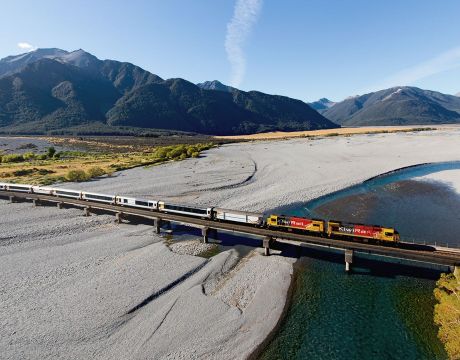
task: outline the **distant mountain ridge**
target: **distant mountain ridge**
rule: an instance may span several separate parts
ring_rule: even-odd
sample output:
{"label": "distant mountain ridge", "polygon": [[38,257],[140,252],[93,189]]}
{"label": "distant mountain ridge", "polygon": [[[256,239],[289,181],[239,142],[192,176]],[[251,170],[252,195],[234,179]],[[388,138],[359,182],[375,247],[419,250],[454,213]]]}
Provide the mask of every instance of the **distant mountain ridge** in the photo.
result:
{"label": "distant mountain ridge", "polygon": [[204,81],[206,82],[195,84],[202,89],[207,90],[215,90],[227,92],[232,92],[233,90],[237,90],[237,89],[227,85],[223,84],[217,80],[212,80],[214,81]]}
{"label": "distant mountain ridge", "polygon": [[29,64],[44,58],[54,58],[68,54],[68,52],[60,49],[54,48],[49,48],[47,49],[38,49],[34,51],[18,55],[9,56],[2,59],[0,59],[0,77],[12,74],[22,69]]}
{"label": "distant mountain ridge", "polygon": [[99,59],[93,55],[80,49],[72,52],[56,49],[39,49],[32,52],[0,59],[0,133],[44,133],[57,130],[88,129],[123,127],[176,130],[220,135],[243,134],[277,130],[288,131],[333,128],[337,125],[323,117],[302,101],[281,96],[270,95],[255,91],[246,92],[228,87],[215,81],[201,87],[180,78],[164,80],[158,76],[130,63]]}
{"label": "distant mountain ridge", "polygon": [[312,108],[316,110],[320,113],[322,113],[336,104],[337,103],[333,102],[326,98],[322,98],[317,101],[309,103],[308,103]]}
{"label": "distant mountain ridge", "polygon": [[460,123],[460,98],[452,95],[448,95],[433,91],[420,89],[415,87],[403,86],[399,86],[359,96],[350,97],[321,112],[325,117],[334,122],[343,126],[367,126],[390,125],[404,125],[454,123]]}

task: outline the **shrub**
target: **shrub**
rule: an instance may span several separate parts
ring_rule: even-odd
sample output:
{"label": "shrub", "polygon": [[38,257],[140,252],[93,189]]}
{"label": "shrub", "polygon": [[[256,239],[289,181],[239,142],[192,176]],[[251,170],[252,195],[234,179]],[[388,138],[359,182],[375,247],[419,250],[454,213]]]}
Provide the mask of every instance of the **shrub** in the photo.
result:
{"label": "shrub", "polygon": [[18,169],[20,170],[13,171],[13,175],[16,176],[24,176],[32,174],[35,171],[32,169]]}
{"label": "shrub", "polygon": [[24,160],[24,159],[23,155],[19,154],[11,154],[9,155],[3,155],[2,158],[2,162],[4,163],[19,162],[23,162]]}
{"label": "shrub", "polygon": [[188,156],[192,156],[193,153],[198,152],[198,149],[197,148],[193,146],[189,146],[187,150],[187,154]]}
{"label": "shrub", "polygon": [[47,154],[39,154],[41,155],[37,155],[36,158],[36,159],[41,160],[46,160],[47,158]]}
{"label": "shrub", "polygon": [[168,150],[167,148],[164,147],[156,149],[155,153],[155,157],[163,159],[163,158],[167,158],[166,157]]}
{"label": "shrub", "polygon": [[56,151],[54,147],[49,147],[47,151],[47,157],[51,159],[55,155]]}
{"label": "shrub", "polygon": [[90,178],[99,177],[105,175],[106,172],[101,168],[99,167],[93,167],[88,170],[88,175]]}
{"label": "shrub", "polygon": [[38,169],[34,168],[34,172],[35,171],[40,175],[46,175],[50,174],[55,173],[55,171],[46,169]]}
{"label": "shrub", "polygon": [[180,146],[175,146],[170,149],[167,154],[167,157],[170,159],[174,159],[180,157],[184,152],[185,154],[187,150],[185,146],[183,145],[178,145]]}
{"label": "shrub", "polygon": [[37,157],[36,156],[33,152],[27,152],[23,154],[24,161],[25,160],[33,160]]}
{"label": "shrub", "polygon": [[37,147],[38,146],[32,143],[26,143],[28,144],[24,144],[18,147],[17,149],[36,149]]}
{"label": "shrub", "polygon": [[450,359],[460,359],[460,275],[460,270],[456,270],[454,274],[442,274],[436,285],[434,292],[435,297],[438,303],[435,305],[434,318],[435,323],[439,326],[438,336],[444,344]]}
{"label": "shrub", "polygon": [[89,177],[83,170],[70,170],[67,174],[66,176],[67,180],[72,181],[79,182],[86,181],[90,178]]}

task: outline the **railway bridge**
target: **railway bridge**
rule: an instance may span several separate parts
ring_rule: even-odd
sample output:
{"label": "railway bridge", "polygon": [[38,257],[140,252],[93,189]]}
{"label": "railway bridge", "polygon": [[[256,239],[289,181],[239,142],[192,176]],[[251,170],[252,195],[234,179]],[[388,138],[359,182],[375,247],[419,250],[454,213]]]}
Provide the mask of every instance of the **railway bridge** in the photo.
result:
{"label": "railway bridge", "polygon": [[30,201],[36,206],[42,203],[54,203],[60,209],[64,205],[81,208],[87,217],[94,210],[115,214],[116,221],[120,222],[125,217],[137,217],[152,220],[155,233],[160,233],[162,223],[171,222],[201,229],[204,243],[208,241],[210,230],[219,230],[247,235],[249,234],[260,237],[267,256],[276,241],[288,240],[300,244],[337,249],[344,252],[345,268],[348,272],[353,261],[354,252],[411,261],[421,263],[448,266],[451,270],[460,265],[460,251],[456,250],[429,246],[417,246],[407,243],[403,243],[398,247],[392,247],[374,244],[354,242],[307,235],[226,222],[220,222],[183,215],[166,213],[127,207],[90,201],[68,198],[59,198],[49,195],[9,191],[1,191],[0,196],[12,202],[19,201]]}

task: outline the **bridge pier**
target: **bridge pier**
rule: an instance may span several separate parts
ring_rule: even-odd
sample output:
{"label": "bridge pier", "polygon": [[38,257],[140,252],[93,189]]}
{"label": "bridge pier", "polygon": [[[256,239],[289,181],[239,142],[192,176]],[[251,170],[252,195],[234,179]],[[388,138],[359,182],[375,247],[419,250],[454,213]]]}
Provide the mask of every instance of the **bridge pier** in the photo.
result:
{"label": "bridge pier", "polygon": [[90,217],[90,209],[92,209],[88,206],[86,206],[86,208],[85,206],[83,210],[84,212],[84,216],[88,217],[89,215]]}
{"label": "bridge pier", "polygon": [[57,204],[56,204],[58,209],[62,209],[63,207],[63,203],[61,202],[57,202]]}
{"label": "bridge pier", "polygon": [[203,243],[208,243],[209,233],[209,227],[203,227],[202,229]]}
{"label": "bridge pier", "polygon": [[10,203],[14,203],[15,201],[15,197],[13,196],[9,196],[9,201]]}
{"label": "bridge pier", "polygon": [[117,212],[115,215],[115,222],[118,224],[122,223],[123,217],[123,212]]}
{"label": "bridge pier", "polygon": [[40,206],[39,205],[39,200],[37,199],[33,199],[32,202],[34,207]]}
{"label": "bridge pier", "polygon": [[348,272],[350,271],[350,266],[353,262],[353,250],[345,250],[345,271]]}
{"label": "bridge pier", "polygon": [[270,244],[273,242],[273,238],[270,236],[266,236],[265,238],[264,236],[263,242],[264,254],[265,256],[269,256],[270,254]]}
{"label": "bridge pier", "polygon": [[161,221],[163,221],[159,218],[153,218],[154,233],[159,234],[160,234],[161,230]]}

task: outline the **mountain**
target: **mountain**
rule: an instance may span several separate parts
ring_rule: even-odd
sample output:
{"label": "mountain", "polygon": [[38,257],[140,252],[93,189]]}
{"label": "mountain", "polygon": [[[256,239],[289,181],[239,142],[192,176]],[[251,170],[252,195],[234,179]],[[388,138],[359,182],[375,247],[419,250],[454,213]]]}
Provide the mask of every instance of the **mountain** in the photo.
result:
{"label": "mountain", "polygon": [[0,79],[0,133],[43,133],[77,128],[81,131],[101,128],[105,132],[121,127],[176,130],[218,135],[243,134],[266,131],[283,130],[287,131],[332,128],[338,126],[316,112],[304,102],[286,97],[266,94],[255,91],[246,92],[233,88],[229,91],[202,88],[183,79],[164,79],[132,64],[110,60],[100,60],[93,55],[82,50],[68,52],[57,49],[40,49],[33,52],[0,60],[0,65],[14,63],[18,64],[8,69]]}
{"label": "mountain", "polygon": [[217,80],[212,80],[214,81],[204,81],[206,82],[195,84],[200,88],[206,90],[215,90],[227,92],[231,92],[238,89],[236,89],[230,86],[223,84]]}
{"label": "mountain", "polygon": [[337,126],[324,118],[302,101],[281,96],[269,95],[255,91],[247,92],[235,90],[231,93],[213,90],[204,90],[193,84],[183,79],[169,79],[160,84],[151,84],[133,91],[122,97],[108,113],[108,124],[141,127],[164,128],[164,123],[176,130],[191,131],[207,134],[243,134],[277,130],[288,131],[324,128],[332,128]]}
{"label": "mountain", "polygon": [[455,94],[455,96],[460,97],[460,92],[459,92]]}
{"label": "mountain", "polygon": [[321,113],[322,113],[336,104],[337,103],[333,102],[326,98],[322,98],[317,101],[310,103],[308,103],[310,107],[311,107]]}
{"label": "mountain", "polygon": [[359,96],[350,97],[321,113],[328,119],[338,124],[346,126],[403,125],[428,124],[455,123],[460,123],[460,98],[455,96],[443,94],[438,92],[420,89],[415,87],[401,86],[375,92]]}
{"label": "mountain", "polygon": [[0,60],[0,77],[7,75],[9,75],[22,69],[29,64],[41,59],[46,58],[54,58],[68,54],[68,52],[60,49],[52,48],[47,49],[38,49],[34,51],[14,56],[9,56]]}

